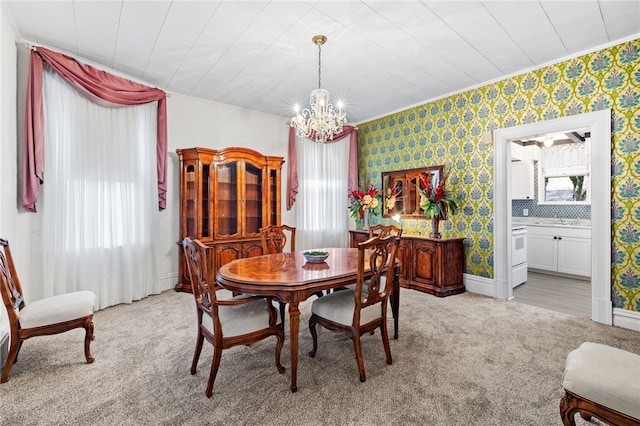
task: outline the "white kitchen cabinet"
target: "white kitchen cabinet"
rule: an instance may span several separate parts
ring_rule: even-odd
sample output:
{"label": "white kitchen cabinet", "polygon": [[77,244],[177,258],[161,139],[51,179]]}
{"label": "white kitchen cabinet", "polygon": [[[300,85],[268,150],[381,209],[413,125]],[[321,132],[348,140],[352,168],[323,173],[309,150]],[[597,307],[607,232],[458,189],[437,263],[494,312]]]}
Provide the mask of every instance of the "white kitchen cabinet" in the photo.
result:
{"label": "white kitchen cabinet", "polygon": [[584,228],[573,228],[565,226],[534,226],[528,225],[528,267],[536,269],[587,277],[591,277],[591,246],[590,229]]}
{"label": "white kitchen cabinet", "polygon": [[557,272],[557,240],[553,239],[553,236],[548,235],[545,233],[539,233],[534,231],[530,225],[528,228],[528,241],[527,264],[529,268],[532,268]]}
{"label": "white kitchen cabinet", "polygon": [[524,161],[511,162],[512,180],[512,199],[518,200],[521,199],[535,199],[534,184],[534,169],[533,162],[528,160]]}

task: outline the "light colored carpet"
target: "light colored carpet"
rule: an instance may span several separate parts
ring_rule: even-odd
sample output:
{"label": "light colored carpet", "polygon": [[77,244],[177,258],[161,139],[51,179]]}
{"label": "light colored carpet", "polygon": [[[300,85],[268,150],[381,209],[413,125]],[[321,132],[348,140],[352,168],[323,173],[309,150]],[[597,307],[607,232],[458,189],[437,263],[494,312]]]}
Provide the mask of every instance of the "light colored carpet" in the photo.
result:
{"label": "light colored carpet", "polygon": [[393,365],[387,367],[379,333],[362,338],[367,381],[360,384],[351,340],[319,327],[319,349],[315,359],[307,357],[312,344],[307,325],[311,301],[302,304],[298,381],[299,391],[293,395],[289,390],[289,348],[287,336],[283,352],[284,376],[277,373],[274,361],[275,338],[250,346],[225,350],[211,400],[204,395],[211,358],[211,346],[205,343],[196,376],[188,373],[195,341],[195,306],[191,295],[170,290],[135,303],[108,308],[95,314],[94,364],[84,364],[82,329],[65,334],[31,339],[23,345],[18,362],[12,369],[8,383],[0,385],[0,423],[15,425],[200,425],[205,424],[352,425],[561,425],[558,404],[563,394],[561,379],[566,355],[585,341],[599,342],[640,354],[640,333],[513,302],[507,302],[468,293],[442,298],[403,289],[401,295],[400,338],[391,342]]}

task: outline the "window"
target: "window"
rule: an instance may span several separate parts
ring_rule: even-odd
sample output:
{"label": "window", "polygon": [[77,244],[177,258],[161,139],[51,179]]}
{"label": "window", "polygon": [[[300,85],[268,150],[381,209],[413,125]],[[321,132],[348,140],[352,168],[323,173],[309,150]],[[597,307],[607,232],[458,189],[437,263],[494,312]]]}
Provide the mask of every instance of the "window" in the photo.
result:
{"label": "window", "polygon": [[590,204],[589,139],[588,134],[584,141],[568,141],[555,142],[550,146],[541,147],[541,160],[538,165],[538,204]]}
{"label": "window", "polygon": [[587,197],[586,176],[561,176],[559,177],[544,177],[544,197],[543,201],[550,202],[569,202],[586,201]]}

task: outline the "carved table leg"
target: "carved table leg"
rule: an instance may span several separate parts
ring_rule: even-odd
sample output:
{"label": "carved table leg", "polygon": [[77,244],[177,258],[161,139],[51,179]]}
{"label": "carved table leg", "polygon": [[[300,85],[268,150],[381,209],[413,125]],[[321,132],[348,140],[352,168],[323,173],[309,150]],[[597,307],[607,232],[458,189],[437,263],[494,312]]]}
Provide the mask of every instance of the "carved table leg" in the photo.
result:
{"label": "carved table leg", "polygon": [[297,391],[297,374],[298,352],[299,322],[300,312],[298,306],[298,302],[291,302],[289,305],[290,331],[290,341],[291,363],[291,378],[290,389],[293,393]]}

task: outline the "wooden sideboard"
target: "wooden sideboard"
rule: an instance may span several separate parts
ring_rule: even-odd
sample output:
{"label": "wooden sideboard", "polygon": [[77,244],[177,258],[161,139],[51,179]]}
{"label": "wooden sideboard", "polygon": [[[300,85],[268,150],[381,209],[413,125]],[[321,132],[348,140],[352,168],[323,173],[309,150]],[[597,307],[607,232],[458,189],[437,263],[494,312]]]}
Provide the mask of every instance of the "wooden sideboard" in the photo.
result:
{"label": "wooden sideboard", "polygon": [[[401,263],[399,277],[400,285],[405,288],[414,289],[441,297],[462,293],[465,289],[463,280],[464,254],[463,238],[437,239],[418,236],[408,236],[402,235],[397,257]],[[368,240],[368,231],[360,230],[350,230],[350,245],[356,248],[358,243]]]}

